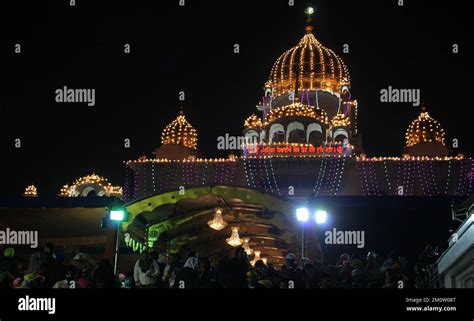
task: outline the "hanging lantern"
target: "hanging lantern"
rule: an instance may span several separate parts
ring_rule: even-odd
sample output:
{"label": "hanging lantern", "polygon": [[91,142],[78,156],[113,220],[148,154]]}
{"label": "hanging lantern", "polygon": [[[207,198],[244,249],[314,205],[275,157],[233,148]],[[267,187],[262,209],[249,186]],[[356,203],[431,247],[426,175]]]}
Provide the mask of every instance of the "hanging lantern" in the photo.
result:
{"label": "hanging lantern", "polygon": [[226,241],[228,244],[234,247],[236,247],[242,245],[243,241],[239,236],[238,232],[239,228],[235,226],[236,227],[232,227],[232,232],[230,238],[227,238]]}
{"label": "hanging lantern", "polygon": [[255,250],[254,253],[254,259],[250,262],[253,267],[257,261],[261,260],[260,254],[261,256],[261,251],[257,250]]}
{"label": "hanging lantern", "polygon": [[223,229],[227,226],[227,222],[223,219],[222,214],[222,209],[218,208],[216,208],[213,220],[208,221],[208,223],[209,227],[213,229],[218,231]]}
{"label": "hanging lantern", "polygon": [[266,266],[267,264],[268,258],[266,257],[265,257],[261,258],[261,259]]}
{"label": "hanging lantern", "polygon": [[253,249],[251,249],[249,243],[250,239],[248,238],[244,238],[243,241],[242,247],[243,247],[247,255],[249,256],[253,253]]}

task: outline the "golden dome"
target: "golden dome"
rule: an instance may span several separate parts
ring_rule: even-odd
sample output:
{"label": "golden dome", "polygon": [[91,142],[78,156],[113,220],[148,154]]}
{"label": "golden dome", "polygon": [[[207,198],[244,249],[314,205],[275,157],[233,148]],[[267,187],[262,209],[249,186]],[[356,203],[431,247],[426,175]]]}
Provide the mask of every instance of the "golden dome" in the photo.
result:
{"label": "golden dome", "polygon": [[312,27],[307,27],[307,34],[300,40],[299,44],[283,53],[277,60],[273,66],[269,79],[266,84],[266,88],[272,88],[274,97],[290,92],[306,90],[324,90],[332,92],[339,92],[342,86],[346,85],[350,85],[350,78],[348,70],[341,58],[331,50],[321,45],[312,33]]}
{"label": "golden dome", "polygon": [[331,121],[332,127],[349,127],[351,123],[350,119],[345,115],[343,114],[337,114]]}
{"label": "golden dome", "polygon": [[165,145],[173,144],[182,145],[189,148],[196,149],[197,147],[197,135],[196,131],[192,126],[186,119],[183,112],[180,112],[180,115],[173,121],[163,130],[162,137],[162,144]]}
{"label": "golden dome", "polygon": [[444,145],[444,138],[445,134],[440,124],[435,120],[434,120],[424,109],[417,119],[412,122],[407,131],[406,136],[406,142],[407,148],[423,142],[436,142]]}
{"label": "golden dome", "polygon": [[244,127],[249,128],[257,128],[262,126],[262,122],[260,118],[254,114],[253,114],[247,118],[244,123]]}
{"label": "golden dome", "polygon": [[293,116],[308,117],[312,118],[321,123],[328,125],[329,123],[329,119],[327,113],[322,109],[311,106],[305,105],[299,102],[290,105],[284,106],[279,107],[274,109],[268,114],[265,125],[283,117],[291,117]]}

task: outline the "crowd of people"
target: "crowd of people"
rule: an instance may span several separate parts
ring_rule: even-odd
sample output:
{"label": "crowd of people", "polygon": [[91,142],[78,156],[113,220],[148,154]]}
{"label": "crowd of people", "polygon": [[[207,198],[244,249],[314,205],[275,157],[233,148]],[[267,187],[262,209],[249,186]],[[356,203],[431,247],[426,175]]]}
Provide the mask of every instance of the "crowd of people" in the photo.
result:
{"label": "crowd of people", "polygon": [[325,265],[318,261],[312,261],[306,258],[298,258],[291,252],[287,253],[284,264],[278,268],[261,260],[251,263],[244,249],[238,247],[232,257],[221,256],[214,262],[185,247],[172,256],[154,251],[143,252],[136,262],[132,271],[115,275],[110,260],[104,259],[96,262],[89,256],[83,253],[79,253],[66,263],[64,256],[55,250],[53,244],[47,243],[44,248],[33,253],[27,262],[16,260],[14,248],[6,248],[0,259],[0,288],[182,288],[186,289],[203,288],[396,288],[427,287],[426,274],[436,261],[438,254],[428,245],[414,267],[410,268],[404,258],[395,252],[391,252],[386,258],[382,258],[374,252],[369,252],[362,257],[356,255],[342,254],[335,264]]}

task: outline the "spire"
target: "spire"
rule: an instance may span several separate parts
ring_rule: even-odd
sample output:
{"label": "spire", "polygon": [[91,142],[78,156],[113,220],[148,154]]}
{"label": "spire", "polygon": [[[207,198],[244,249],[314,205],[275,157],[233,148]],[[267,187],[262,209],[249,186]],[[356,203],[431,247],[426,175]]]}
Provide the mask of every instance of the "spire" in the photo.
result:
{"label": "spire", "polygon": [[427,112],[427,107],[425,103],[423,101],[421,104],[421,111],[422,113]]}
{"label": "spire", "polygon": [[314,13],[314,8],[310,7],[307,7],[305,10],[305,12],[307,16],[307,21],[306,19],[307,24],[305,28],[307,34],[309,34],[313,32],[313,24],[312,26],[313,21],[312,16]]}

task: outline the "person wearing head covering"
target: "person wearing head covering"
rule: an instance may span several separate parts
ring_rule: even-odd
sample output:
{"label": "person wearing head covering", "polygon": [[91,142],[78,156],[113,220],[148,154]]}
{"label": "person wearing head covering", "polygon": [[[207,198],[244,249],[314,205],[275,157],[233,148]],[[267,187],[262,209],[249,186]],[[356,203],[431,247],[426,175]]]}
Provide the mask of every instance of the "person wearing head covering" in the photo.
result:
{"label": "person wearing head covering", "polygon": [[372,288],[376,288],[381,287],[383,278],[383,274],[380,271],[380,265],[377,261],[376,259],[377,257],[376,253],[371,251],[367,255],[367,264],[365,268],[364,272],[367,282],[367,287]]}
{"label": "person wearing head covering", "polygon": [[3,256],[0,257],[0,271],[6,272],[10,274],[13,278],[20,276],[20,273],[18,265],[15,259],[14,260],[15,251],[13,248],[9,247],[4,250]]}
{"label": "person wearing head covering", "polygon": [[160,275],[160,268],[156,260],[152,259],[152,258],[147,252],[143,252],[141,256],[137,261],[134,268],[134,276],[135,282],[137,286],[148,287],[155,287],[158,279]]}
{"label": "person wearing head covering", "polygon": [[67,289],[73,289],[78,288],[78,284],[74,278],[75,273],[76,275],[76,270],[75,266],[69,265],[66,269],[66,276],[64,280],[57,281],[54,285],[53,288]]}
{"label": "person wearing head covering", "polygon": [[174,287],[177,288],[184,289],[199,288],[200,286],[198,269],[199,265],[199,259],[195,256],[190,256],[186,261],[183,268],[177,273],[175,282]]}

